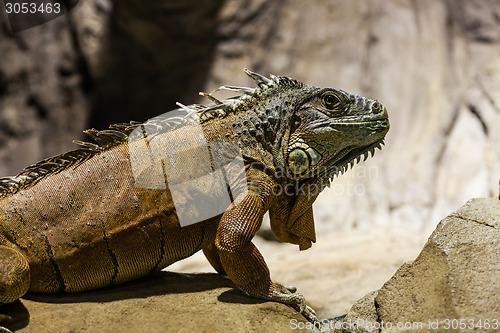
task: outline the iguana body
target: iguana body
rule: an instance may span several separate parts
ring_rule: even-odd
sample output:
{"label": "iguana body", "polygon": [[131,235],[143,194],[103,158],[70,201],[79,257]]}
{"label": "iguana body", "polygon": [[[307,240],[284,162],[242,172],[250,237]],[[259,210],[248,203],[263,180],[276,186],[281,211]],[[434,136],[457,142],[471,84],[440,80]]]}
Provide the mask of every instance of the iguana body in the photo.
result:
{"label": "iguana body", "polygon": [[[204,136],[209,144],[221,142],[228,145],[211,146],[211,154],[234,157],[225,147],[239,147],[243,158],[247,192],[233,199],[233,204],[222,214],[191,225],[181,227],[167,179],[164,188],[145,188],[138,185],[131,161],[131,152],[138,143],[130,139],[134,130],[143,126],[137,123],[113,125],[109,131],[87,130],[99,145],[81,143],[84,148],[48,159],[25,169],[17,177],[0,178],[0,303],[13,302],[28,291],[49,293],[82,291],[105,287],[142,277],[189,256],[202,249],[218,273],[226,273],[239,288],[251,295],[288,304],[300,311],[311,321],[318,321],[313,311],[305,305],[304,298],[293,289],[272,281],[264,259],[251,241],[261,224],[263,215],[269,210],[273,232],[278,239],[307,248],[315,241],[312,204],[319,193],[337,173],[341,172],[355,159],[380,146],[389,128],[386,109],[376,101],[334,89],[313,87],[285,77],[266,77],[247,71],[259,87],[255,89],[228,87],[222,88],[242,92],[239,96],[221,101],[209,96],[215,103],[205,107],[198,105],[183,107],[192,115],[199,115]],[[178,126],[185,133],[194,133],[199,127],[187,117],[182,120],[150,121],[157,129],[151,140],[168,150],[173,150],[172,135]],[[177,176],[189,178],[191,170],[179,170]],[[195,148],[190,157],[196,166]],[[144,158],[146,177],[148,160]],[[222,147],[218,153],[213,147]]]}

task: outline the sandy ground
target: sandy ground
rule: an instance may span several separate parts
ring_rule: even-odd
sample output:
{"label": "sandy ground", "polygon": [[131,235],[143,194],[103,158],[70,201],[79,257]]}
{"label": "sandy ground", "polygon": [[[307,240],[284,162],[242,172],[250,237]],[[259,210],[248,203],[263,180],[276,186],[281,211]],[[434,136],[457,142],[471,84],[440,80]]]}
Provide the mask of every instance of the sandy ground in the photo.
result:
{"label": "sandy ground", "polygon": [[[351,230],[320,235],[317,236],[317,242],[307,251],[299,251],[297,246],[264,240],[260,237],[255,237],[254,242],[264,256],[272,274],[273,279],[282,283],[296,286],[305,297],[309,305],[313,307],[321,318],[330,318],[346,313],[353,303],[368,293],[381,287],[395,272],[404,262],[414,260],[419,253],[429,235],[421,234],[403,238],[383,232],[364,232]],[[180,272],[214,272],[201,252],[169,267],[165,270]]]}

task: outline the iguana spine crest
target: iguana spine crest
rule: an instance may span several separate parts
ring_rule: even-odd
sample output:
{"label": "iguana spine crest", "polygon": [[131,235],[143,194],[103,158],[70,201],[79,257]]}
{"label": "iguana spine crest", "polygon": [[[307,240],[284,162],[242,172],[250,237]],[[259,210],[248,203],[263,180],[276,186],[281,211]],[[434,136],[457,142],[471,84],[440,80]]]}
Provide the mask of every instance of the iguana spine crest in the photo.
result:
{"label": "iguana spine crest", "polygon": [[[142,126],[146,123],[132,121],[128,123],[111,124],[107,130],[88,129],[83,132],[89,136],[98,144],[76,140],[72,141],[83,147],[38,162],[23,169],[20,173],[13,177],[0,177],[0,199],[15,194],[24,189],[30,188],[45,178],[81,164],[93,157],[103,152],[119,145],[127,141],[131,132],[138,127]],[[160,123],[161,127],[152,132],[148,126],[148,136],[151,137],[155,132],[160,133],[166,130],[172,130],[188,122],[187,118],[195,114],[199,114],[199,119],[202,124],[210,120],[227,116],[230,113],[237,113],[235,104],[244,102],[246,98],[253,98],[257,89],[264,90],[279,86],[283,88],[299,88],[303,86],[302,82],[292,78],[270,75],[270,79],[244,68],[245,73],[257,83],[258,89],[246,87],[222,86],[213,91],[226,90],[237,92],[242,94],[221,101],[209,94],[199,93],[214,102],[206,106],[197,104],[187,106],[177,103],[188,114],[184,119],[178,118],[170,118]],[[146,122],[149,127],[152,123]],[[153,125],[158,126],[158,122]]]}

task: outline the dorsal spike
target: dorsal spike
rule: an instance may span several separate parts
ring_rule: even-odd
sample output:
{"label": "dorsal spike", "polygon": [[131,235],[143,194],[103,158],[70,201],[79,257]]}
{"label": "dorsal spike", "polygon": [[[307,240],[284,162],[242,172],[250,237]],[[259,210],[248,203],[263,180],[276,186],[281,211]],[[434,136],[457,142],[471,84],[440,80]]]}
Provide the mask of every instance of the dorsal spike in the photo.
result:
{"label": "dorsal spike", "polygon": [[199,95],[205,97],[206,97],[216,104],[218,105],[222,105],[224,103],[220,101],[220,100],[213,96],[209,94],[203,92],[199,92]]}
{"label": "dorsal spike", "polygon": [[81,140],[73,140],[74,143],[88,148],[94,151],[99,151],[100,149],[101,148],[97,145],[92,143],[80,141]]}
{"label": "dorsal spike", "polygon": [[97,134],[99,131],[94,128],[89,129],[85,130],[82,132],[88,135],[97,142]]}
{"label": "dorsal spike", "polygon": [[189,109],[189,107],[179,102],[176,102],[176,105],[180,107],[183,110],[189,113],[190,112],[193,110]]}
{"label": "dorsal spike", "polygon": [[230,86],[224,85],[225,86],[221,86],[213,91],[212,93],[214,93],[223,90],[231,91],[247,95],[252,95],[255,91],[255,89],[254,88],[244,87]]}
{"label": "dorsal spike", "polygon": [[245,67],[244,72],[260,87],[258,88],[262,88],[271,84],[272,82],[272,80],[271,80],[266,77],[262,75],[251,71],[246,68]]}
{"label": "dorsal spike", "polygon": [[22,174],[31,170],[43,168],[61,167],[62,165],[49,159],[50,160],[47,160],[41,164],[36,164],[25,167],[18,175]]}
{"label": "dorsal spike", "polygon": [[128,137],[126,134],[116,130],[107,130],[99,131],[92,129],[83,132],[89,135],[102,147],[106,147],[110,146],[115,145],[119,142],[126,141]]}
{"label": "dorsal spike", "polygon": [[225,104],[217,104],[198,110],[199,115],[200,114],[203,115],[209,112],[216,110],[225,110],[228,106]]}
{"label": "dorsal spike", "polygon": [[123,123],[113,124],[109,126],[109,129],[116,130],[124,133],[128,135],[139,125],[132,124],[134,123],[132,122],[128,123]]}

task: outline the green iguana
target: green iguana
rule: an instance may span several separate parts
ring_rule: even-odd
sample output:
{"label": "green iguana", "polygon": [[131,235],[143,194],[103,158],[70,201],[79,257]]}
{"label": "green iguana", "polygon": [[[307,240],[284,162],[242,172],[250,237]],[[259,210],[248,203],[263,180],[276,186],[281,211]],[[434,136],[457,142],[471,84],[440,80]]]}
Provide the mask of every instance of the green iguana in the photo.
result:
{"label": "green iguana", "polygon": [[[261,225],[263,215],[269,210],[272,230],[278,240],[299,245],[301,250],[308,249],[315,240],[312,204],[333,177],[381,146],[389,127],[387,109],[377,101],[351,94],[338,89],[310,86],[288,77],[263,76],[245,69],[258,88],[224,86],[219,88],[239,93],[235,97],[219,100],[209,94],[203,94],[213,101],[207,106],[178,104],[186,116],[151,120],[145,123],[116,124],[103,131],[85,130],[98,144],[74,141],[84,147],[42,161],[27,167],[16,176],[0,178],[0,304],[13,302],[29,291],[47,293],[78,292],[115,285],[147,275],[202,250],[216,271],[227,276],[243,291],[252,296],[290,305],[313,323],[320,323],[314,312],[296,290],[271,280],[268,267],[252,240]],[[192,181],[223,168],[225,181],[243,176],[244,182],[226,186],[230,197],[226,207],[215,215],[185,224],[180,223],[179,208],[194,219],[221,196],[212,192],[212,181],[196,185],[194,194],[179,192],[175,201],[172,189],[175,184]],[[203,139],[209,152],[211,171],[197,171]],[[181,208],[184,197],[204,195],[204,206],[193,212],[189,206]],[[183,167],[166,169],[174,159],[182,159]],[[242,166],[220,167],[239,158]]]}

